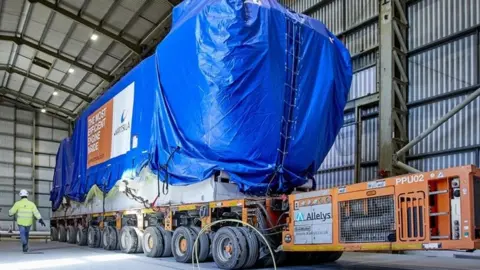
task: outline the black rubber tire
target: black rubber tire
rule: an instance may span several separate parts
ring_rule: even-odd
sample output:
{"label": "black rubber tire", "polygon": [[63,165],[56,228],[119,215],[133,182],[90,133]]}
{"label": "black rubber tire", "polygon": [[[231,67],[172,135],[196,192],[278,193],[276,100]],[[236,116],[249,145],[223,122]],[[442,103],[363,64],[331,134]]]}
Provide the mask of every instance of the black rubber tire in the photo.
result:
{"label": "black rubber tire", "polygon": [[237,229],[239,229],[241,233],[243,233],[244,237],[246,238],[247,244],[248,253],[247,260],[244,265],[244,269],[250,268],[254,266],[256,263],[258,259],[259,255],[259,245],[257,237],[255,236],[255,232],[245,227],[241,227]]}
{"label": "black rubber tire", "polygon": [[117,242],[115,250],[121,250],[121,230],[120,230],[116,228],[115,229],[115,230]]}
{"label": "black rubber tire", "polygon": [[[210,243],[207,231],[204,231],[200,236],[198,240],[197,253],[199,262],[205,262],[208,258],[208,256],[210,252]],[[194,234],[194,242],[201,230],[201,228],[200,227],[192,226],[191,229],[193,230]]]}
{"label": "black rubber tire", "polygon": [[143,231],[142,231],[136,227],[134,227],[135,233],[136,231],[138,241],[137,246],[136,253],[143,253]]}
{"label": "black rubber tire", "polygon": [[77,231],[75,227],[73,226],[68,226],[67,229],[67,243],[74,244],[76,243],[76,231]]}
{"label": "black rubber tire", "polygon": [[[212,252],[214,260],[218,267],[222,269],[239,269],[240,263],[245,263],[246,257],[248,253],[245,249],[246,241],[247,240],[243,239],[245,244],[242,249],[240,242],[235,232],[232,228],[228,227],[221,227],[215,234],[212,244]],[[231,245],[232,250],[232,254],[228,257],[223,254],[225,247],[221,244],[225,241],[228,241]],[[240,232],[237,233],[241,234]]]}
{"label": "black rubber tire", "polygon": [[163,240],[163,244],[164,248],[163,253],[161,256],[162,257],[170,257],[173,255],[172,252],[172,232],[170,231],[165,230],[162,226],[156,226],[157,229],[161,232]]}
{"label": "black rubber tire", "polygon": [[92,248],[99,248],[100,246],[101,240],[101,236],[100,229],[96,226],[90,226],[88,229],[88,233],[87,242],[88,246]]}
{"label": "black rubber tire", "polygon": [[103,231],[102,238],[103,248],[106,250],[115,250],[117,246],[117,234],[115,228],[111,227],[112,226],[106,226]]}
{"label": "black rubber tire", "polygon": [[[176,229],[173,234],[172,241],[172,252],[174,257],[177,262],[184,263],[188,263],[192,262],[193,244],[195,239],[193,231],[187,227],[181,226]],[[182,252],[180,246],[182,239],[185,239],[186,243],[186,248],[185,252]]]}
{"label": "black rubber tire", "polygon": [[238,262],[234,269],[244,269],[244,266],[248,258],[249,253],[248,252],[247,240],[243,233],[241,232],[239,227],[230,227],[230,229],[234,231],[240,244],[241,251],[240,256],[238,259]]}
{"label": "black rubber tire", "polygon": [[160,231],[157,227],[149,227],[144,231],[143,242],[143,251],[146,256],[154,258],[161,257],[164,251],[164,243],[162,234]]}
{"label": "black rubber tire", "polygon": [[67,232],[65,226],[61,225],[60,224],[58,231],[58,241],[61,242],[66,242],[67,234]]}
{"label": "black rubber tire", "polygon": [[136,253],[138,249],[139,241],[137,233],[135,229],[137,229],[135,227],[131,226],[126,226],[122,228],[120,236],[121,240],[120,239],[121,245],[121,251],[125,253]]}
{"label": "black rubber tire", "polygon": [[79,226],[77,230],[76,241],[77,245],[82,246],[86,246],[88,242],[88,229],[81,226]]}
{"label": "black rubber tire", "polygon": [[58,231],[56,227],[51,227],[50,230],[50,240],[53,241],[58,241]]}
{"label": "black rubber tire", "polygon": [[99,248],[104,248],[104,244],[103,239],[104,232],[100,227],[99,229],[100,239],[99,244]]}

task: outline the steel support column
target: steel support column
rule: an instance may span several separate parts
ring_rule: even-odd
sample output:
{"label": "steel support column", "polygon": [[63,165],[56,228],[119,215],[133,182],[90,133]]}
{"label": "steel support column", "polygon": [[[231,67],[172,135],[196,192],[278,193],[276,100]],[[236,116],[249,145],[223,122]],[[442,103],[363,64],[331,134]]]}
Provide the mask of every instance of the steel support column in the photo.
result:
{"label": "steel support column", "polygon": [[379,118],[379,170],[384,172],[386,176],[391,175],[396,175],[404,172],[404,168],[395,165],[397,157],[399,161],[405,162],[405,155],[396,155],[394,154],[408,142],[407,123],[408,110],[406,105],[408,80],[407,73],[407,47],[406,43],[408,23],[405,13],[406,7],[406,0],[379,0],[380,9],[379,24],[380,36],[380,40],[378,72],[378,84],[380,96],[379,107],[380,107]]}
{"label": "steel support column", "polygon": [[[33,111],[32,128],[32,164],[31,162],[32,168],[32,195],[31,197],[33,202],[37,205],[36,196],[36,184],[35,169],[36,149],[36,117],[37,115],[35,111]],[[36,222],[34,222],[32,226],[32,230],[36,231]]]}

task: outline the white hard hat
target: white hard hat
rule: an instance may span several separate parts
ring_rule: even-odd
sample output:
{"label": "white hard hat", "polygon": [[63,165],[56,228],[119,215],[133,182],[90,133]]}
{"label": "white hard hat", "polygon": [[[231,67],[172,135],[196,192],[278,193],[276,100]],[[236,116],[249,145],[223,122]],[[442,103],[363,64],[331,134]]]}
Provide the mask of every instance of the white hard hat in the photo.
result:
{"label": "white hard hat", "polygon": [[22,197],[28,196],[28,191],[24,189],[23,189],[19,192],[19,196]]}

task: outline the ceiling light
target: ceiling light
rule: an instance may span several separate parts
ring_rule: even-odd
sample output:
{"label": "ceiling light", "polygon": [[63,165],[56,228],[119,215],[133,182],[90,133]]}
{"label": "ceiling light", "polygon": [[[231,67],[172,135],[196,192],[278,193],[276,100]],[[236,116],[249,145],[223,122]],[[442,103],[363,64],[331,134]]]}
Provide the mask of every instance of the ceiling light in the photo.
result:
{"label": "ceiling light", "polygon": [[54,95],[52,96],[57,96],[58,94],[57,90],[56,92],[55,90],[52,94]]}
{"label": "ceiling light", "polygon": [[92,34],[90,38],[93,42],[94,41],[98,39],[98,35],[94,34]]}
{"label": "ceiling light", "polygon": [[44,108],[42,108],[41,111],[42,113],[46,113],[46,109]]}
{"label": "ceiling light", "polygon": [[72,68],[71,68],[67,71],[71,74],[74,73],[74,69]]}

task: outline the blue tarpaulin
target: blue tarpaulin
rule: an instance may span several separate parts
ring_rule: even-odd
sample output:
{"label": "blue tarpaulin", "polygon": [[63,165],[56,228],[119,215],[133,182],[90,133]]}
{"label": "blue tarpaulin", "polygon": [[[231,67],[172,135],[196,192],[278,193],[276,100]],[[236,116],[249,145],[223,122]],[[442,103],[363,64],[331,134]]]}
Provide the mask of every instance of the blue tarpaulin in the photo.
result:
{"label": "blue tarpaulin", "polygon": [[[76,121],[74,131],[68,143],[62,143],[58,153],[51,199],[55,210],[59,205],[59,198],[65,196],[77,201],[83,201],[87,193],[94,184],[107,193],[119,179],[134,176],[142,166],[149,166],[164,181],[166,177],[165,168],[168,167],[168,182],[173,185],[186,185],[202,181],[218,171],[226,171],[243,192],[264,195],[267,191],[286,192],[305,183],[316,171],[328,152],[343,123],[343,114],[352,78],[350,55],[342,43],[319,21],[287,10],[273,0],[230,1],[224,0],[187,1],[174,8],[172,30],[156,49],[153,55],[144,60],[83,112]],[[62,160],[65,156],[74,158],[67,169]]]}

